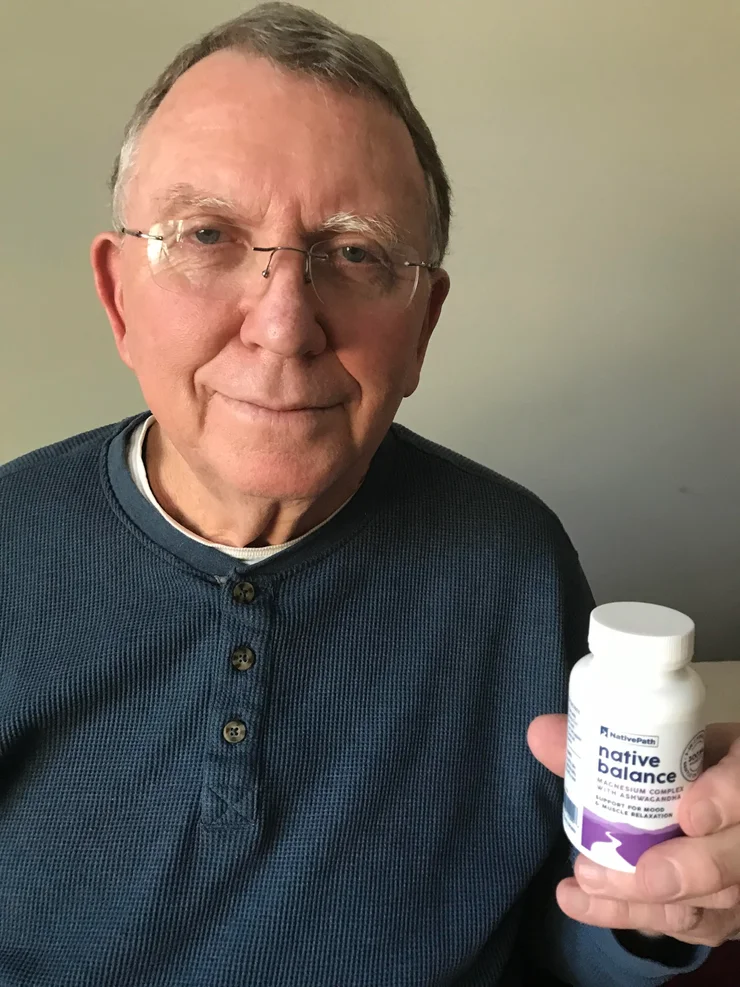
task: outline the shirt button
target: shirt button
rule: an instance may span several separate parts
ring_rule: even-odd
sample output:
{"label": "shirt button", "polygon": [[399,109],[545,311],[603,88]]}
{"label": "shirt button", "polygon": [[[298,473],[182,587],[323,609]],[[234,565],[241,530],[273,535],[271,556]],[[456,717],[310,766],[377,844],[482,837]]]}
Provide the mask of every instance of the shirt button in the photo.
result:
{"label": "shirt button", "polygon": [[255,588],[249,581],[240,581],[234,585],[232,592],[232,597],[235,602],[240,603],[250,603],[254,600],[255,594]]}
{"label": "shirt button", "polygon": [[231,655],[231,662],[234,668],[241,671],[250,669],[254,666],[256,659],[255,654],[251,648],[245,646],[241,646],[234,649]]}
{"label": "shirt button", "polygon": [[242,742],[246,736],[246,725],[241,721],[231,720],[223,727],[223,735],[225,740],[229,743],[234,744]]}

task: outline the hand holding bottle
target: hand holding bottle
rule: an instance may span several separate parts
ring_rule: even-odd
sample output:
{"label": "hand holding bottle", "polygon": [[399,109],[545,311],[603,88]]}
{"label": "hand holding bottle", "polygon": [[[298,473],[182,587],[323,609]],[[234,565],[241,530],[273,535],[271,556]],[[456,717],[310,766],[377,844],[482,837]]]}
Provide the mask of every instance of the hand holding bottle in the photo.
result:
{"label": "hand holding bottle", "polygon": [[[557,901],[565,913],[579,922],[612,929],[628,929],[668,936],[688,943],[717,946],[727,940],[740,938],[740,723],[708,725],[706,734],[704,772],[684,793],[678,807],[678,822],[685,835],[652,846],[639,859],[634,874],[608,869],[579,855],[575,865],[575,877],[562,881],[557,890]],[[545,767],[563,777],[565,769],[567,716],[556,714],[537,717],[529,727],[528,740],[532,753]]]}

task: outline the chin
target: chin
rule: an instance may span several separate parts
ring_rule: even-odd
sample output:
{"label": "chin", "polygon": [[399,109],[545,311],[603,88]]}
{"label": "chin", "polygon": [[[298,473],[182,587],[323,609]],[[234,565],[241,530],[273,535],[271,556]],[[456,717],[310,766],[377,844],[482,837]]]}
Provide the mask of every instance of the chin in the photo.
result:
{"label": "chin", "polygon": [[218,463],[218,473],[222,481],[245,495],[277,500],[313,500],[320,496],[350,473],[355,462],[347,450],[329,446],[317,448],[311,445],[297,450],[272,448],[244,450],[243,454],[224,455],[213,459],[214,469]]}

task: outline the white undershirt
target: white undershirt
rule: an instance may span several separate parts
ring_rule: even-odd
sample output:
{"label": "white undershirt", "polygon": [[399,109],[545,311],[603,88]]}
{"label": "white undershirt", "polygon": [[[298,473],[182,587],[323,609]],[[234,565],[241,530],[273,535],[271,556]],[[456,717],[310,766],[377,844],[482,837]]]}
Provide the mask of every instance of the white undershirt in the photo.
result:
{"label": "white undershirt", "polygon": [[258,547],[238,547],[212,542],[197,535],[181,525],[165,512],[154,496],[148,481],[143,455],[143,449],[147,431],[155,421],[154,416],[150,416],[138,426],[130,437],[127,452],[127,462],[130,473],[138,490],[159,512],[170,524],[187,537],[199,543],[219,550],[244,562],[255,564],[265,560],[297,544],[309,535],[320,528],[335,516],[351,498],[346,501],[329,517],[301,536],[281,544]]}

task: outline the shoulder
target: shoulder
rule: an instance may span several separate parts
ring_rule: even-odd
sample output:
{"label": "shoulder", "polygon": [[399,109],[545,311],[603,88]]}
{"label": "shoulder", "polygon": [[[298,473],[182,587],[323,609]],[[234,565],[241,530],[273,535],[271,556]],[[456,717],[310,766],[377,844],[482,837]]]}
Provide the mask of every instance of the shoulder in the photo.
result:
{"label": "shoulder", "polygon": [[487,467],[415,433],[403,426],[394,423],[392,431],[398,445],[403,481],[416,500],[424,502],[426,511],[438,509],[448,514],[451,523],[475,522],[477,528],[489,526],[501,531],[503,524],[511,529],[533,529],[540,533],[546,531],[569,543],[558,518],[552,509],[530,490]]}
{"label": "shoulder", "polygon": [[43,497],[45,492],[53,497],[54,493],[60,494],[65,486],[78,486],[87,482],[92,476],[96,481],[101,452],[109,440],[124,429],[140,415],[74,435],[31,451],[0,466],[0,502],[8,503],[19,497],[23,497],[27,505]]}
{"label": "shoulder", "polygon": [[457,599],[474,599],[487,614],[520,612],[516,627],[544,628],[555,619],[569,663],[584,654],[589,614],[595,604],[576,550],[554,511],[525,487],[472,460],[421,437],[401,426],[393,425],[393,434],[396,440],[398,484],[402,506],[395,531],[399,540],[425,546],[419,557],[431,554],[438,580],[444,572],[453,574]]}

